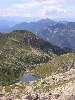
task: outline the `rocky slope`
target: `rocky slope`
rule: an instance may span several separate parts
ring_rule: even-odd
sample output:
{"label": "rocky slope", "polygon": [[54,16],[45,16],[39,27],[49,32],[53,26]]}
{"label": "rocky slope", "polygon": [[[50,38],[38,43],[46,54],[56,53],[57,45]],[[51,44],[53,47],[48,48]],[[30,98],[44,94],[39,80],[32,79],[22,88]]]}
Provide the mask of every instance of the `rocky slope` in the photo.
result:
{"label": "rocky slope", "polygon": [[0,85],[0,99],[3,100],[75,100],[75,69],[70,69],[70,70],[64,73],[54,74],[50,75],[52,76],[47,77],[44,79],[42,79],[38,81],[32,82],[28,84],[24,83],[17,83],[13,85],[1,87]]}

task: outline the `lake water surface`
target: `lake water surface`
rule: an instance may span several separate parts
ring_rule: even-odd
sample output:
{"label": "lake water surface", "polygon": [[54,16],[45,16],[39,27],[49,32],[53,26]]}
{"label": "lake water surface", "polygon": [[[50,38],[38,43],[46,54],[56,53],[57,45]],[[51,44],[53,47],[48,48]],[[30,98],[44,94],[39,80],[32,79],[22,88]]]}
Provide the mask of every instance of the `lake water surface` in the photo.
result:
{"label": "lake water surface", "polygon": [[41,79],[40,78],[39,76],[31,74],[32,73],[25,73],[25,75],[24,73],[22,77],[21,75],[20,81],[23,82],[29,82],[37,80]]}

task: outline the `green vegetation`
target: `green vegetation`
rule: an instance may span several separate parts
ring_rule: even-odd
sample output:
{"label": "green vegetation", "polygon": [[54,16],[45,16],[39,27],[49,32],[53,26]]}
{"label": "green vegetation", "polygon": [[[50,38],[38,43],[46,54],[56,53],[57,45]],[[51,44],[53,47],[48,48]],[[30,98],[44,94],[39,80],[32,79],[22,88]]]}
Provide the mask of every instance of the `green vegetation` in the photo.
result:
{"label": "green vegetation", "polygon": [[64,53],[66,53],[66,51],[45,41],[37,37],[37,36],[30,32],[23,30],[17,30],[10,33],[4,34],[2,34],[0,36],[0,84],[2,85],[6,85],[11,84],[18,80],[20,76],[24,73],[24,70],[25,72],[27,68],[32,69],[33,67],[34,71],[33,72],[40,75],[41,77],[45,77],[47,74],[47,76],[51,74],[52,72],[56,72],[58,69],[58,68],[62,67],[66,68],[62,65],[64,64],[63,61],[64,59],[66,62],[66,57],[63,57],[67,55],[61,56],[56,56]]}
{"label": "green vegetation", "polygon": [[57,73],[64,72],[70,69],[75,67],[74,63],[75,61],[75,53],[68,53],[60,56],[56,56],[52,61],[51,59],[50,63],[39,65],[36,67],[35,68],[33,71],[35,73],[38,75],[39,75],[44,78],[47,76],[51,75],[53,73]]}

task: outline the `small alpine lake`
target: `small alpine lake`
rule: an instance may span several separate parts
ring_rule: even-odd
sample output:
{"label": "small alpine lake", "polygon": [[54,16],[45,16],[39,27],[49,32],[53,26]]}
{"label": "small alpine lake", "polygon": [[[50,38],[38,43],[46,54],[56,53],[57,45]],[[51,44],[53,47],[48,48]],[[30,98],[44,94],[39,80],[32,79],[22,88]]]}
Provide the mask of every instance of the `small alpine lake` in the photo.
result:
{"label": "small alpine lake", "polygon": [[33,81],[41,79],[40,78],[40,77],[31,73],[25,73],[20,77],[19,81],[24,82],[29,82]]}

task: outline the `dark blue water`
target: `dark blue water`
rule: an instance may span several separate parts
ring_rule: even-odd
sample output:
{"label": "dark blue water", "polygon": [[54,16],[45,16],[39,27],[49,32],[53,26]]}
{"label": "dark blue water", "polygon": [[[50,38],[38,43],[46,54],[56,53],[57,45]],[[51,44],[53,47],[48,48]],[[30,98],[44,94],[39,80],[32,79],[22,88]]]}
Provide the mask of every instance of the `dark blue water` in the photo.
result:
{"label": "dark blue water", "polygon": [[29,82],[33,81],[38,80],[41,78],[35,75],[30,74],[32,73],[27,73],[23,75],[20,79],[21,82]]}

